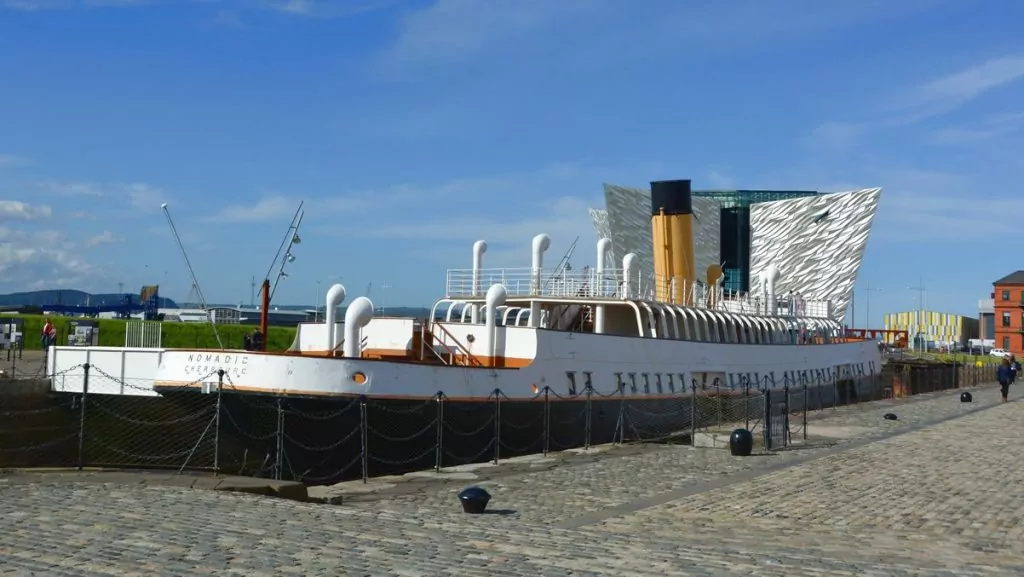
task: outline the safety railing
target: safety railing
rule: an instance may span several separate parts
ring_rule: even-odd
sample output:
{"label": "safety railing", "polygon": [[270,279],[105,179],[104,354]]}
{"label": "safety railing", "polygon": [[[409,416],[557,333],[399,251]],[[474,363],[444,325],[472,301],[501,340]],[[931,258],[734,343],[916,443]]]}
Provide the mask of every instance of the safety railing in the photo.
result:
{"label": "safety railing", "polygon": [[[702,432],[722,433],[740,425],[754,432],[767,449],[778,449],[807,432],[806,423],[818,412],[835,407],[992,382],[993,368],[951,364],[923,366],[890,364],[875,374],[793,379],[703,383],[690,382],[688,393],[635,399],[631,390],[598,391],[589,386],[563,394],[544,386],[532,400],[511,399],[498,388],[485,399],[466,401],[438,393],[429,399],[384,400],[367,397],[335,399],[253,395],[235,387],[227,373],[211,373],[175,390],[160,389],[161,396],[154,396],[151,380],[119,379],[87,364],[68,369],[83,386],[71,392],[15,393],[0,380],[0,467],[117,467],[137,469],[202,470],[223,474],[257,476],[321,484],[472,463],[602,444],[653,441],[692,443]],[[91,377],[120,381],[126,394],[100,394],[88,391]]]}

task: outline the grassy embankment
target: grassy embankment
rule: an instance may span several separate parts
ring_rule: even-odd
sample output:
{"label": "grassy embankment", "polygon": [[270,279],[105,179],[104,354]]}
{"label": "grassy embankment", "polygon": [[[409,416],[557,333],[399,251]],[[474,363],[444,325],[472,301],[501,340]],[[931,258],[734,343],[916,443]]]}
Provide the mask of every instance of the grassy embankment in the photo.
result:
{"label": "grassy embankment", "polygon": [[[168,322],[162,322],[162,346],[169,348],[186,348],[219,349],[212,324]],[[127,321],[119,319],[99,319],[99,346],[124,346]],[[9,315],[23,319],[24,346],[26,350],[37,350],[41,348],[40,334],[46,317],[41,315]],[[225,347],[232,349],[242,349],[244,334],[252,332],[255,327],[251,325],[230,325],[218,324],[217,330]],[[296,329],[291,327],[268,326],[267,351],[282,351],[287,349],[294,340]],[[57,345],[66,344],[70,320],[97,320],[55,316],[49,316],[58,333]]]}

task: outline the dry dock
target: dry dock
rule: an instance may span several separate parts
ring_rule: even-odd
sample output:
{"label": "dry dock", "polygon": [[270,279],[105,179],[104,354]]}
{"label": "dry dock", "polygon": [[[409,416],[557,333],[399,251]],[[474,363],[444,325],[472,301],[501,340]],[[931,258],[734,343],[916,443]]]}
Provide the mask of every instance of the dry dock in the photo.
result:
{"label": "dry dock", "polygon": [[[743,575],[773,576],[874,575],[1024,575],[1024,403],[999,404],[995,387],[974,390],[974,403],[962,406],[955,391],[842,408],[813,415],[808,443],[773,455],[735,458],[725,450],[656,445],[521,460],[496,467],[479,466],[443,474],[419,474],[319,489],[319,497],[344,501],[338,506],[172,486],[126,476],[16,475],[0,479],[0,569],[19,575],[297,575],[608,576]],[[497,514],[471,516],[461,513],[454,494],[468,484],[481,484],[495,496],[490,506]],[[882,419],[886,412],[898,414],[897,422]]]}

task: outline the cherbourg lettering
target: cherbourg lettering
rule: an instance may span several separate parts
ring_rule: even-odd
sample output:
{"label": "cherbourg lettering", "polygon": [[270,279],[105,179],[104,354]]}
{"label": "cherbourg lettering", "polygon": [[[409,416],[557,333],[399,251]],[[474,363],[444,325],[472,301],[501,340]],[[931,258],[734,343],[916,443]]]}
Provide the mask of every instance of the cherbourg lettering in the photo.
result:
{"label": "cherbourg lettering", "polygon": [[233,376],[246,376],[249,355],[241,354],[209,353],[190,353],[185,361],[184,372],[188,375],[198,377],[204,377],[223,369],[226,374]]}

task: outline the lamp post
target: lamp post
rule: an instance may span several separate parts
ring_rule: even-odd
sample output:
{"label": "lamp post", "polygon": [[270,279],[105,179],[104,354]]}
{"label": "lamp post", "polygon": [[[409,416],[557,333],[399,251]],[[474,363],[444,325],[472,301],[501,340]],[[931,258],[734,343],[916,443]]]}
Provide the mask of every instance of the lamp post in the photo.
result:
{"label": "lamp post", "polygon": [[870,329],[870,296],[871,292],[882,292],[883,289],[875,287],[873,287],[869,286],[865,286],[864,290],[866,294],[865,297],[865,329]]}
{"label": "lamp post", "polygon": [[[927,325],[925,318],[926,314],[926,301],[927,289],[924,285],[922,277],[917,287],[908,286],[907,290],[918,292],[918,310],[915,314],[915,326],[914,345],[911,350],[917,350],[917,346],[916,342],[918,337],[927,334],[921,330],[921,325]],[[922,352],[927,352],[927,345],[923,342]]]}
{"label": "lamp post", "polygon": [[[380,300],[381,304],[380,308],[381,312],[381,316],[385,316],[384,301],[383,292]],[[383,290],[381,291],[393,288],[393,285],[389,284],[386,281],[381,284],[380,288]]]}

